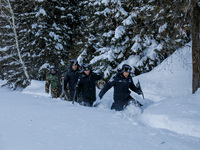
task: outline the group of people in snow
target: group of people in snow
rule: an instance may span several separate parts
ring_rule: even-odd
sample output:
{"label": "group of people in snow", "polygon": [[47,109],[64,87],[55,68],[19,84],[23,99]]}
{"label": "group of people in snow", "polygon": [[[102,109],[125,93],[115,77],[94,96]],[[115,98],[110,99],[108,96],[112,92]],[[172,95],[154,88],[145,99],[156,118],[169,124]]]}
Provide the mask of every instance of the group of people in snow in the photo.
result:
{"label": "group of people in snow", "polygon": [[[51,66],[46,78],[45,89],[46,92],[49,93],[49,87],[51,90],[51,94],[52,98],[65,97],[70,101],[76,102],[82,105],[91,107],[96,100],[96,82],[101,81],[104,77],[104,73],[102,72],[98,74],[92,71],[91,65],[87,64],[84,64],[80,67],[76,59],[72,59],[70,64],[64,76],[62,78],[55,66]],[[101,82],[103,86],[98,96],[101,100],[104,95],[110,88],[114,87],[114,101],[111,108],[117,111],[125,110],[126,106],[133,102],[136,105],[140,107],[143,105],[130,96],[131,90],[135,92],[140,95],[142,92],[140,87],[135,86],[135,85],[130,74],[132,69],[129,65],[125,64],[122,67],[110,81],[104,85],[105,82]]]}

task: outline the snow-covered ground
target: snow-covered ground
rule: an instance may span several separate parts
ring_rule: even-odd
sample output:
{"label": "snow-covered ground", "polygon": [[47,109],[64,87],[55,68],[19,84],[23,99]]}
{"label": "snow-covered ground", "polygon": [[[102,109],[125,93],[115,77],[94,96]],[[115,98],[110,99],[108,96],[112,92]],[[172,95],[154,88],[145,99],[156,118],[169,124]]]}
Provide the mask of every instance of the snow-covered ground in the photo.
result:
{"label": "snow-covered ground", "polygon": [[[200,89],[195,94],[191,94],[192,78],[191,50],[190,45],[177,51],[160,65],[151,72],[132,78],[136,84],[139,78],[144,93],[145,99],[132,92],[132,96],[145,105],[143,112],[139,109],[132,105],[128,106],[126,110],[121,112],[117,112],[109,109],[112,103],[113,96],[113,90],[108,91],[102,100],[97,100],[98,107],[89,108],[58,99],[51,99],[49,95],[44,92],[44,86],[45,82],[39,81],[32,81],[31,85],[21,92],[12,91],[6,88],[0,88],[0,150],[134,150],[191,150],[200,150]],[[4,82],[0,80],[0,86]]]}

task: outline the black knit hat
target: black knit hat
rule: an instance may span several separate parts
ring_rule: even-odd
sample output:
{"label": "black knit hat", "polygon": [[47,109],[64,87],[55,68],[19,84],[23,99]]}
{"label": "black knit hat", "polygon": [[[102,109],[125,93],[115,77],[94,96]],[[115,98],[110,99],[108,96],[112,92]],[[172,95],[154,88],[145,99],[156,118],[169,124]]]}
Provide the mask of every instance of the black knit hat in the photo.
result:
{"label": "black knit hat", "polygon": [[75,59],[71,59],[70,61],[72,65],[78,65],[78,61]]}
{"label": "black knit hat", "polygon": [[90,65],[86,63],[87,64],[83,64],[82,67],[83,71],[91,70],[91,66]]}

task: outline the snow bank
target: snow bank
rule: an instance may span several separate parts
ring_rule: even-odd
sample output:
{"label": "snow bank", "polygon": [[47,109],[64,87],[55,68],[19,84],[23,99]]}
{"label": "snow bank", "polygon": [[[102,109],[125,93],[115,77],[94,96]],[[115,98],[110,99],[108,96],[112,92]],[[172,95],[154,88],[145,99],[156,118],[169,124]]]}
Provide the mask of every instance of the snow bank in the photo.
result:
{"label": "snow bank", "polygon": [[166,100],[155,103],[146,109],[144,113],[141,118],[143,122],[144,122],[153,127],[158,128],[168,129],[168,130],[183,134],[189,135],[190,136],[194,136],[200,138],[200,109],[200,89],[195,93],[197,94],[192,95],[192,94],[187,96],[176,98]]}
{"label": "snow bank", "polygon": [[46,93],[45,92],[45,81],[41,81],[33,80],[31,81],[31,85],[26,88],[21,92],[25,94],[30,94],[36,96],[42,96],[49,97],[50,95]]}
{"label": "snow bank", "polygon": [[167,129],[179,133],[197,137],[200,137],[200,119],[199,121],[200,115],[200,89],[196,94],[192,94],[192,57],[191,42],[182,48],[178,50],[171,56],[162,63],[152,71],[150,72],[134,78],[134,80],[140,79],[141,84],[146,99],[149,99],[155,102],[151,105],[144,111],[140,119],[147,124],[153,127]]}
{"label": "snow bank", "polygon": [[[135,149],[140,150],[152,149],[153,150],[178,150],[182,149],[187,150],[199,150],[200,144],[200,92],[200,88],[195,94],[191,94],[192,74],[191,43],[177,51],[170,57],[152,71],[148,73],[132,78],[136,84],[139,78],[144,93],[145,99],[134,93],[131,94],[134,98],[144,104],[144,108],[143,112],[133,105],[128,106],[126,110],[119,112],[110,109],[113,101],[113,88],[106,93],[102,100],[97,99],[96,103],[99,106],[90,108],[81,106],[77,104],[72,105],[71,102],[65,101],[59,99],[51,99],[49,94],[44,92],[45,82],[32,80],[31,85],[21,92],[14,92],[6,88],[0,88],[1,99],[0,102],[0,149],[7,150],[13,150],[17,149],[24,150],[45,150],[43,149],[53,150],[57,149],[61,150],[72,149],[81,150],[85,149],[90,150],[112,150],[110,149],[120,150],[124,149],[129,150]],[[0,86],[6,81],[0,80]],[[98,96],[99,90],[96,91]]]}
{"label": "snow bank", "polygon": [[0,80],[0,86],[1,86],[7,82],[4,80]]}
{"label": "snow bank", "polygon": [[[63,101],[59,99],[53,99],[45,97],[34,97],[31,93],[31,95],[0,88],[1,99],[0,102],[0,150],[134,150],[132,149],[140,150],[144,150],[148,149],[155,150],[198,150],[200,145],[199,139],[192,137],[188,137],[165,130],[161,130],[156,128],[152,128],[143,124],[134,116],[133,120],[125,116],[127,116],[125,112],[119,112],[108,110],[81,106],[77,104],[72,105],[71,102]],[[35,89],[32,86],[36,87],[34,82],[29,88],[31,90]],[[44,85],[39,88],[43,89]]]}
{"label": "snow bank", "polygon": [[143,74],[140,76],[134,77],[135,80],[140,79],[143,90],[145,94],[145,97],[154,101],[155,102],[157,102],[165,99],[169,99],[181,96],[186,96],[192,93],[192,55],[191,42],[184,47],[183,48],[178,50],[171,56],[164,61],[158,66],[155,69],[148,73]]}

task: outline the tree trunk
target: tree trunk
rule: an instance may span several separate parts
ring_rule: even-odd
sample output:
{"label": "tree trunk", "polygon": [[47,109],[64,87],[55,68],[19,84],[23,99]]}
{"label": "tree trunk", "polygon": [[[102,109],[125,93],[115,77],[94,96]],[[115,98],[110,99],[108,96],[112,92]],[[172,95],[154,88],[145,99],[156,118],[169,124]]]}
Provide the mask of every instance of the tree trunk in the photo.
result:
{"label": "tree trunk", "polygon": [[21,63],[24,73],[29,82],[30,82],[30,78],[28,74],[27,70],[22,59],[21,53],[20,52],[18,38],[15,25],[15,18],[14,13],[9,0],[7,0],[8,5],[10,13],[11,13],[12,22],[10,22],[10,24],[12,27],[14,33],[16,45],[17,50],[19,58],[19,62]]}
{"label": "tree trunk", "polygon": [[198,2],[195,0],[191,0],[192,8],[192,51],[193,67],[193,76],[192,89],[192,93],[195,93],[200,86],[200,48],[199,31],[199,27],[200,17],[199,19],[200,13],[200,7],[198,7]]}

